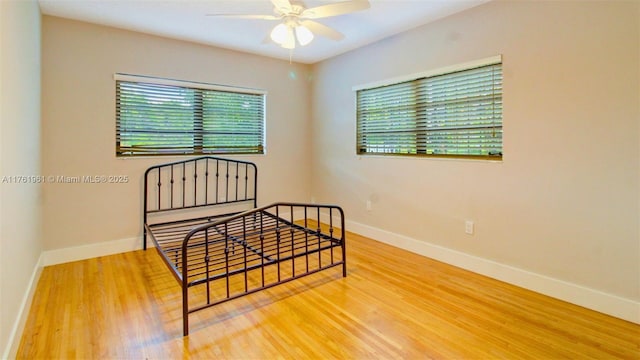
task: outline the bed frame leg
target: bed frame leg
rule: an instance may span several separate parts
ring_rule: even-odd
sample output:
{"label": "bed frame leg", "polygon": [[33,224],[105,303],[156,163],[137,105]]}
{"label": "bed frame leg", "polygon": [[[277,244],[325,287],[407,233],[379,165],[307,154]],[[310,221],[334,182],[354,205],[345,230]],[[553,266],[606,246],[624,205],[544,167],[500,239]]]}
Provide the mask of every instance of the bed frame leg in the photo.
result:
{"label": "bed frame leg", "polygon": [[188,336],[189,334],[189,322],[188,315],[189,317],[188,308],[188,301],[186,297],[187,296],[183,296],[183,316],[182,314],[183,320],[183,336]]}
{"label": "bed frame leg", "polygon": [[347,267],[346,254],[345,239],[345,237],[346,239],[344,227],[345,229],[344,220],[344,215],[342,218],[342,247],[341,245],[342,251],[343,271],[343,277],[347,277]]}
{"label": "bed frame leg", "polygon": [[[188,289],[188,274],[185,265],[182,272],[182,307],[183,329],[183,336],[189,336],[189,312]],[[186,254],[187,252],[185,243],[183,243],[183,249],[182,258],[183,264],[187,264],[187,259]]]}

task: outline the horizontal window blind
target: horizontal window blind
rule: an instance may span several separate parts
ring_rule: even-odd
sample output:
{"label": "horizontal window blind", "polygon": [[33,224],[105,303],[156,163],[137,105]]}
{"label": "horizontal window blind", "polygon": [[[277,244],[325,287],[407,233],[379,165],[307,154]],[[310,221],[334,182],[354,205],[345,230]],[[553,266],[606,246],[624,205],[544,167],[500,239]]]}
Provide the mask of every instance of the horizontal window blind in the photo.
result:
{"label": "horizontal window blind", "polygon": [[264,154],[264,142],[265,94],[216,90],[184,86],[179,86],[140,81],[130,81],[116,80],[116,156],[166,155],[189,154]]}
{"label": "horizontal window blind", "polygon": [[417,79],[389,85],[357,90],[357,153],[362,154],[384,154],[481,157],[502,157],[502,70],[501,63],[497,63],[449,73]]}

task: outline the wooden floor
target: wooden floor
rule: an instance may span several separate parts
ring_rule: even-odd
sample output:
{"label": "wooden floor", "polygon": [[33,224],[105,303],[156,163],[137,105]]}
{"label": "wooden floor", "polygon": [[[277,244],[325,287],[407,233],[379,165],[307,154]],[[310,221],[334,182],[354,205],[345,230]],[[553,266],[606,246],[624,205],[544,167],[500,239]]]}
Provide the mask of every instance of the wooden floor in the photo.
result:
{"label": "wooden floor", "polygon": [[339,267],[192,314],[190,336],[182,338],[180,288],[155,251],[138,251],[48,267],[43,270],[18,352],[18,358],[38,359],[45,358],[67,359],[130,358],[138,359],[213,358],[265,359],[284,358],[315,358],[422,359],[429,358],[462,359],[515,358],[548,359],[555,358],[640,359],[640,326],[601,314],[453,267],[349,233],[348,240],[348,276],[343,278]]}

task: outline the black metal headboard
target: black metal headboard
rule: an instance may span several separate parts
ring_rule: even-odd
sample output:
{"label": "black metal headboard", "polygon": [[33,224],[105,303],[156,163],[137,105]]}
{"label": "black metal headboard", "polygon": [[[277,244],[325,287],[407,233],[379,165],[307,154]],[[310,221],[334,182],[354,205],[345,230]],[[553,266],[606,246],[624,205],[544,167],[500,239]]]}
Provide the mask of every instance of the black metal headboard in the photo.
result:
{"label": "black metal headboard", "polygon": [[[254,163],[208,156],[152,166],[146,170],[144,180],[144,189],[143,222],[147,224],[149,215],[154,214],[174,212],[181,210],[199,208],[218,205],[249,203],[253,208],[257,208],[257,167]],[[144,229],[144,247],[146,250],[146,229]]]}

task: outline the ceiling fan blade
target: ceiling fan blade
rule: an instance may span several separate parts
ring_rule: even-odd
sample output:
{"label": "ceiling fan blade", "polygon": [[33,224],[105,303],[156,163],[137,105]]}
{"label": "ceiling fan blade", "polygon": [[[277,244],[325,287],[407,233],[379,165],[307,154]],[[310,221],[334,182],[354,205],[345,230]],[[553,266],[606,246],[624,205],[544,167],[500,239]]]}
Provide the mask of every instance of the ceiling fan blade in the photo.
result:
{"label": "ceiling fan blade", "polygon": [[286,14],[291,12],[292,10],[292,6],[289,0],[271,0],[272,3],[277,11],[282,14]]}
{"label": "ceiling fan blade", "polygon": [[234,14],[206,14],[206,16],[211,17],[222,17],[226,18],[243,19],[250,19],[271,20],[278,20],[281,18],[276,16],[270,15],[256,15]]}
{"label": "ceiling fan blade", "polygon": [[317,22],[309,20],[304,20],[299,23],[308,28],[312,33],[334,40],[338,41],[344,38],[343,34],[327,26]]}
{"label": "ceiling fan blade", "polygon": [[350,1],[347,1],[331,4],[316,7],[307,9],[302,12],[300,17],[307,19],[315,19],[336,16],[363,10],[370,8],[370,4],[368,0],[354,0]]}

